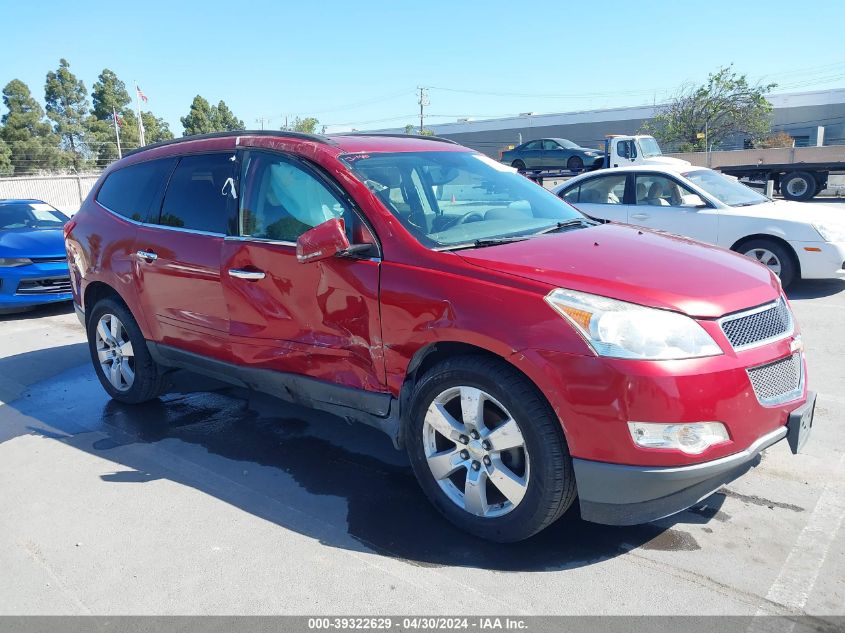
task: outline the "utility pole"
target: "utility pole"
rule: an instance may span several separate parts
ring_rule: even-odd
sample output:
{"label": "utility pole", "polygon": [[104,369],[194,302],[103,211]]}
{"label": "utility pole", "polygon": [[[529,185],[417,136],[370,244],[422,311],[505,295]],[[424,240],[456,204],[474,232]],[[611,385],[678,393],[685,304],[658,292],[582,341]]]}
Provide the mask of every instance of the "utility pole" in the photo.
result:
{"label": "utility pole", "polygon": [[261,127],[259,128],[263,131],[265,128],[264,126],[266,118],[262,116],[256,119],[256,123],[259,123]]}
{"label": "utility pole", "polygon": [[419,134],[423,136],[424,130],[424,107],[430,104],[426,87],[418,87],[419,93],[420,119]]}

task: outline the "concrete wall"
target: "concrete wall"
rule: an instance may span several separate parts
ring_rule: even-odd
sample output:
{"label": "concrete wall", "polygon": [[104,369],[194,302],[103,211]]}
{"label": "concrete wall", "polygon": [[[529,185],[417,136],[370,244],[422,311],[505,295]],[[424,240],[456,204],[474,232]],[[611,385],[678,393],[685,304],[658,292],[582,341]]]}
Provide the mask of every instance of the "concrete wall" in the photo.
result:
{"label": "concrete wall", "polygon": [[95,175],[63,176],[28,176],[5,178],[0,178],[0,198],[32,198],[42,200],[67,213],[72,214],[79,210],[81,203],[87,196],[99,176]]}

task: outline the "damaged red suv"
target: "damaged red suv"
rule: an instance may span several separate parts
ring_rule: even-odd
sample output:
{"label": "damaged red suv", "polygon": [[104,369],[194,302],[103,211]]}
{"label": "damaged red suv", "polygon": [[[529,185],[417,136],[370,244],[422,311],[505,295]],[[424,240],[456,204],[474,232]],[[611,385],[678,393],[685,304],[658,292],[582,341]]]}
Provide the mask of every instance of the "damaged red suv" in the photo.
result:
{"label": "damaged red suv", "polygon": [[577,498],[584,520],[620,525],[650,521],[683,510],[756,465],[762,450],[786,437],[796,453],[810,431],[815,398],[808,390],[801,337],[777,278],[764,267],[740,255],[682,238],[615,224],[595,224],[559,198],[486,156],[443,139],[382,135],[313,136],[283,132],[240,132],[194,137],[147,147],[109,166],[66,231],[74,301],[87,332],[94,369],[112,399],[137,404],[162,394],[173,367],[192,370],[380,428],[407,452],[423,491],[448,520],[481,537],[504,542],[527,538],[555,521]]}

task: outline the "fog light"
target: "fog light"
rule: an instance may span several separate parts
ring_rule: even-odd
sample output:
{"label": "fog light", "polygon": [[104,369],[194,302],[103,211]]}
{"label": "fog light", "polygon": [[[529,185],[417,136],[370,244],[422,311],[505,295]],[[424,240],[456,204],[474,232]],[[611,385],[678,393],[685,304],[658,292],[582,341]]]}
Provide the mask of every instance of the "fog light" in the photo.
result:
{"label": "fog light", "polygon": [[629,430],[634,441],[639,447],[657,449],[676,449],[689,454],[699,454],[711,446],[728,441],[730,438],[724,425],[719,422],[704,422],[677,424],[634,422],[628,422]]}

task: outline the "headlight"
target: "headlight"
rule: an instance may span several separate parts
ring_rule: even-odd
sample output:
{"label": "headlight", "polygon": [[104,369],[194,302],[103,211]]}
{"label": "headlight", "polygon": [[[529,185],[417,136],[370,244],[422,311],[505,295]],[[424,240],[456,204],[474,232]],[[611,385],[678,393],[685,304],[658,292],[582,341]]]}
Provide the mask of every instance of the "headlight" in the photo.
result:
{"label": "headlight", "polygon": [[31,260],[27,258],[0,258],[0,267],[11,267],[22,266],[32,264]]}
{"label": "headlight", "polygon": [[721,354],[721,349],[704,329],[692,318],[673,312],[651,308],[590,294],[564,289],[556,289],[544,298],[547,302],[578,329],[598,355],[604,356],[631,359],[660,360],[696,358]]}
{"label": "headlight", "polygon": [[823,223],[819,224],[814,224],[813,226],[817,232],[821,235],[824,240],[830,242],[845,242],[845,224],[840,224]]}
{"label": "headlight", "polygon": [[659,423],[628,422],[629,431],[634,442],[640,447],[658,449],[677,449],[689,454],[700,454],[710,446],[728,441],[730,439],[724,424],[717,422],[680,423],[667,424]]}

